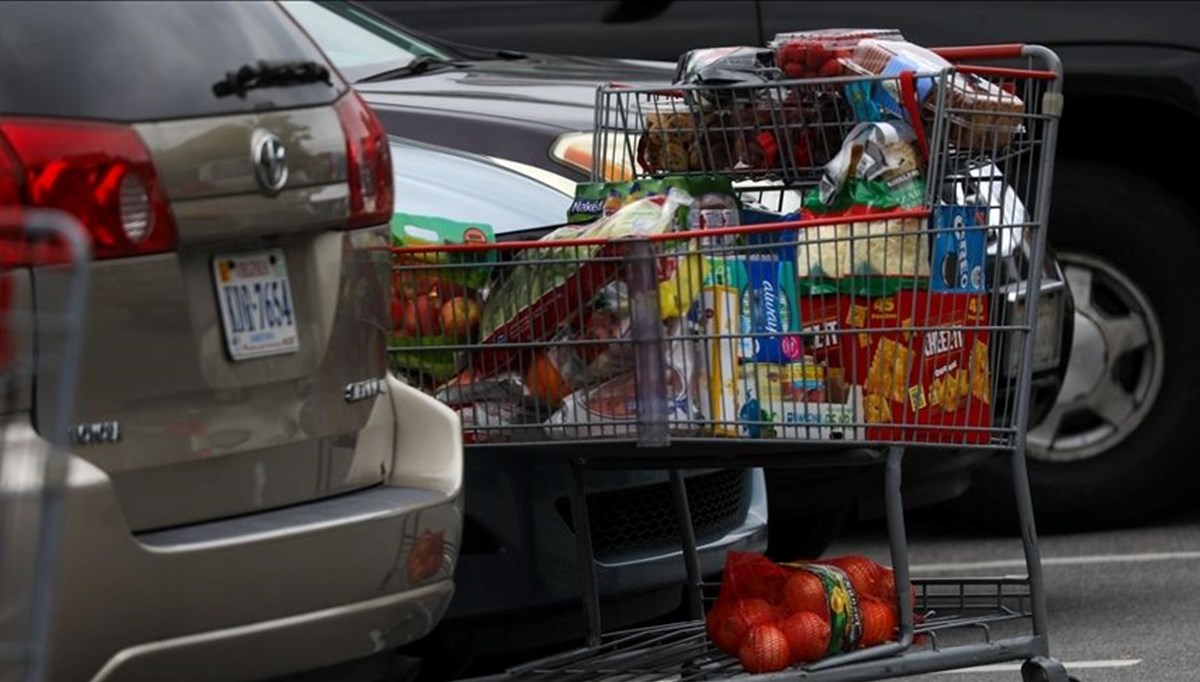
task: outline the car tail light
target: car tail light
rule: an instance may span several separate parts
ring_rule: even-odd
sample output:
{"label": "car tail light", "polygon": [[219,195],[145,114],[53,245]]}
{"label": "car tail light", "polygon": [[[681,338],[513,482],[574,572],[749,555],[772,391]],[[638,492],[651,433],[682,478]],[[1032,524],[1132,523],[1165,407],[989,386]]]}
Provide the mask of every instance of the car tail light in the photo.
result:
{"label": "car tail light", "polygon": [[176,232],[173,218],[148,151],[134,130],[127,126],[77,121],[10,119],[0,122],[0,143],[6,142],[13,153],[5,169],[4,149],[0,149],[0,206],[18,206],[56,208],[71,213],[87,228],[92,240],[94,258],[103,259],[167,252],[176,248]]}
{"label": "car tail light", "polygon": [[346,228],[350,229],[389,222],[393,211],[393,179],[388,138],[377,116],[370,110],[357,93],[351,90],[337,103],[336,107],[346,139],[348,182],[350,190],[350,214]]}

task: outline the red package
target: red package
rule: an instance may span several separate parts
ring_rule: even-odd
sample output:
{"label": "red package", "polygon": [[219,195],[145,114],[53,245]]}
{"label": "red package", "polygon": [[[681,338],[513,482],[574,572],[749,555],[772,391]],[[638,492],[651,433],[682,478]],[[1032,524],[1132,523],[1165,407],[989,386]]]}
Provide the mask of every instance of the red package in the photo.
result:
{"label": "red package", "polygon": [[[856,332],[841,344],[842,364],[847,382],[863,386],[866,417],[868,440],[976,444],[987,443],[992,422],[991,397],[992,386],[989,362],[989,332],[978,328],[989,324],[987,295],[904,290],[887,297],[855,299],[850,305],[844,322]],[[929,331],[902,331],[912,328],[934,328]]]}
{"label": "red package", "polygon": [[840,333],[854,299],[849,296],[837,294],[800,296],[799,301],[802,340],[806,354],[811,356],[818,362],[831,367],[841,367],[841,347],[847,337],[844,333]]}
{"label": "red package", "polygon": [[848,57],[859,41],[870,38],[881,40],[905,40],[898,30],[891,29],[824,29],[777,34],[768,46],[775,50],[776,66],[783,71],[785,77],[795,79],[799,78],[832,77],[842,75],[838,59]]}

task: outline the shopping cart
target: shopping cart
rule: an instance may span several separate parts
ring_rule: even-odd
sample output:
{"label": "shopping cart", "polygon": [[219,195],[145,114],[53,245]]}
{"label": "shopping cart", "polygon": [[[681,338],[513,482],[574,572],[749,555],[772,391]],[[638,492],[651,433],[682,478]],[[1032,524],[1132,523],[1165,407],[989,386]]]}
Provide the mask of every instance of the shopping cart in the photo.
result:
{"label": "shopping cart", "polygon": [[[1067,680],[1062,664],[1049,657],[1044,589],[1025,466],[1025,445],[1038,325],[1043,258],[1057,122],[1062,104],[1060,63],[1045,47],[1012,45],[941,50],[949,60],[1023,60],[1019,66],[958,66],[936,72],[660,88],[601,87],[597,99],[595,168],[622,168],[646,186],[644,198],[613,198],[622,209],[590,226],[564,226],[539,241],[416,247],[396,250],[395,287],[404,294],[392,347],[394,369],[459,411],[467,443],[487,456],[558,453],[571,462],[574,480],[571,503],[588,635],[584,648],[510,670],[507,676],[564,679],[718,679],[745,673],[739,664],[710,643],[701,616],[714,588],[702,580],[682,468],[884,464],[887,520],[900,619],[893,642],[847,651],[768,677],[860,681],[1020,659],[1025,680]],[[1027,569],[1025,578],[911,580],[899,478],[906,447],[1004,451],[1010,456]],[[585,493],[585,469],[669,469],[682,540],[692,621],[625,632],[603,633]],[[840,153],[848,136],[866,140],[848,166],[857,167],[879,128],[859,125],[900,118],[912,128],[895,174],[880,176],[884,195],[901,186],[907,201],[861,203],[825,213],[804,197],[824,191],[823,167]],[[704,211],[703,198],[647,191],[655,178],[715,175],[737,179],[743,200],[777,212],[801,208],[797,216],[723,228],[692,221]],[[899,108],[891,118],[868,110],[890,102]],[[965,87],[981,89],[995,99],[962,96]]]}
{"label": "shopping cart", "polygon": [[[64,490],[67,478],[67,445],[81,342],[90,249],[85,230],[69,214],[48,210],[0,210],[0,390],[5,422],[0,444],[0,680],[38,681],[44,679],[45,648],[48,642],[64,512]],[[32,268],[61,270],[63,287],[60,308],[48,308],[44,301],[34,310],[32,295]],[[28,402],[35,384],[57,396],[52,412],[30,419]]]}

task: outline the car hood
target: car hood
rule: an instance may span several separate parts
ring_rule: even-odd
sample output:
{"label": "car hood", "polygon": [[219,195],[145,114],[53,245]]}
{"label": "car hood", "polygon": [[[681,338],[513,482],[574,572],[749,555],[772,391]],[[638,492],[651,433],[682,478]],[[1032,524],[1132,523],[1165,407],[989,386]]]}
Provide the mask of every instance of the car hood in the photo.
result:
{"label": "car hood", "polygon": [[674,65],[667,62],[651,62],[602,58],[530,55],[523,59],[466,62],[463,66],[439,69],[428,73],[375,83],[361,83],[355,86],[373,106],[420,109],[482,117],[534,121],[547,127],[575,130],[592,128],[597,85],[613,82],[631,85],[666,85],[672,81]]}

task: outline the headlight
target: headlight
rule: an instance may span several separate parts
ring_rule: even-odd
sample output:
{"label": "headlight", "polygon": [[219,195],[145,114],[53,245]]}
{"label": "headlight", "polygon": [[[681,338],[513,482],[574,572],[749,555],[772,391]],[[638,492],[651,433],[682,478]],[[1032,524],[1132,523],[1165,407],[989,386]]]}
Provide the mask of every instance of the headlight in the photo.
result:
{"label": "headlight", "polygon": [[[559,136],[552,144],[550,150],[550,157],[553,161],[578,171],[591,175],[595,164],[595,155],[598,149],[595,134],[591,132],[571,132]],[[637,145],[640,136],[632,134],[622,135],[604,135],[603,169],[601,168],[601,179],[608,181],[631,181],[634,177]]]}

